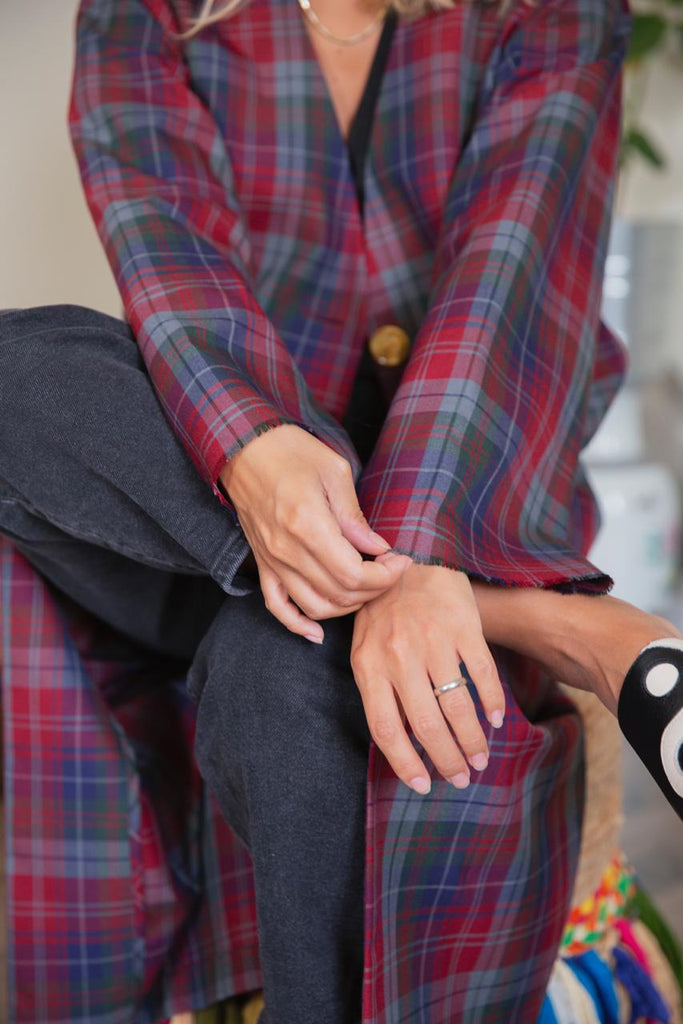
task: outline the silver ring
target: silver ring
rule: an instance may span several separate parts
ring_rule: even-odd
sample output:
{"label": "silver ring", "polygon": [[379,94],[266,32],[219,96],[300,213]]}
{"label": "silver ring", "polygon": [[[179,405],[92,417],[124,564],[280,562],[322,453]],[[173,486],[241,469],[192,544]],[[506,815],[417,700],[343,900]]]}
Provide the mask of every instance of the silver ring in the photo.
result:
{"label": "silver ring", "polygon": [[460,677],[454,680],[453,680],[434,688],[434,694],[438,697],[445,693],[464,685],[466,685],[467,681],[464,677]]}

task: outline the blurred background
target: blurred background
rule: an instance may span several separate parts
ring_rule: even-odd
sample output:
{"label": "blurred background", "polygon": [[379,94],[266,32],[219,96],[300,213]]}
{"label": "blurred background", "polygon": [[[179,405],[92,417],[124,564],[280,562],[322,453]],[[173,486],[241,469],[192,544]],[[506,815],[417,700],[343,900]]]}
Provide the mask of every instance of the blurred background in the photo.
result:
{"label": "blurred background", "polygon": [[[631,366],[628,382],[601,431],[586,453],[585,462],[602,508],[604,526],[592,555],[596,563],[615,577],[617,595],[666,614],[683,629],[683,603],[680,566],[680,512],[683,489],[683,3],[679,0],[634,4],[634,34],[628,63],[621,173],[604,289],[603,316],[630,346]],[[84,202],[67,132],[66,109],[70,78],[76,0],[2,0],[0,47],[0,122],[3,140],[0,161],[0,308],[71,302],[120,315],[122,305]],[[653,895],[683,939],[683,831],[656,788],[634,757],[625,752],[624,846]]]}

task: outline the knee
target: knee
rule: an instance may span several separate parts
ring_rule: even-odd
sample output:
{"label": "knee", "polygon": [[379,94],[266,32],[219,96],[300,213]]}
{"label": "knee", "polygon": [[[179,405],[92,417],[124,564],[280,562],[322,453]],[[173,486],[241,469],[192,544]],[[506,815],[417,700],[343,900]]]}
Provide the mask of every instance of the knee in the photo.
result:
{"label": "knee", "polygon": [[103,329],[121,333],[130,334],[130,329],[126,322],[103,312],[81,305],[64,303],[20,308],[0,309],[0,342],[9,344],[13,341],[48,334],[59,333],[61,329]]}
{"label": "knee", "polygon": [[105,371],[104,363],[127,363],[137,367],[141,362],[141,356],[128,325],[106,314],[83,306],[62,304],[0,311],[0,432],[9,447],[17,446],[20,452],[23,438],[35,433],[49,443],[52,430],[56,424],[72,418],[79,402],[84,402]]}
{"label": "knee", "polygon": [[78,350],[77,361],[82,365],[85,360],[80,348],[84,346],[92,359],[97,348],[113,344],[120,347],[124,338],[129,344],[135,340],[127,322],[90,308],[72,304],[58,304],[18,309],[0,310],[0,378],[4,391],[28,384],[29,380],[46,378],[46,369],[55,374],[68,359],[68,353],[73,348]]}
{"label": "knee", "polygon": [[244,766],[258,747],[258,757],[279,762],[283,751],[293,748],[324,749],[326,742],[334,743],[340,730],[354,734],[361,743],[370,743],[361,698],[355,683],[349,659],[352,630],[352,616],[324,621],[325,643],[319,646],[291,633],[266,610],[260,590],[246,596],[227,599],[202,640],[188,675],[188,690],[198,706],[196,743],[198,753],[230,748],[230,753]]}

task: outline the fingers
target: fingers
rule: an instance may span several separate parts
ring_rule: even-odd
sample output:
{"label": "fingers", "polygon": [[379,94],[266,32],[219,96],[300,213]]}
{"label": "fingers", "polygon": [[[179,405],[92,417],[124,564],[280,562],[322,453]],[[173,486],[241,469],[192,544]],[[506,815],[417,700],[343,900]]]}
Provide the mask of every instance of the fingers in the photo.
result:
{"label": "fingers", "polygon": [[[451,692],[459,695],[446,709],[440,706],[425,672],[420,670],[419,663],[408,656],[402,663],[405,667],[400,679],[387,680],[360,645],[352,649],[351,660],[354,676],[362,698],[369,729],[373,739],[399,778],[418,793],[425,794],[428,774],[406,731],[405,722],[409,723],[415,736],[431,759],[437,771],[456,788],[463,789],[470,783],[470,769],[449,725],[468,756],[473,759],[484,757],[488,762],[488,748],[471,700],[465,686]],[[473,767],[480,771],[486,765],[481,760],[473,761]]]}
{"label": "fingers", "polygon": [[311,585],[305,575],[289,568],[282,563],[271,560],[271,567],[288,595],[292,600],[310,620],[320,620],[350,614],[363,606],[364,602],[342,592],[336,602],[325,597]]}
{"label": "fingers", "polygon": [[[427,678],[423,677],[419,683],[400,687],[399,694],[401,707],[416,738],[429,756],[439,774],[459,789],[468,787],[471,776],[468,761],[476,771],[483,771],[488,763],[488,745],[478,720],[472,699],[465,684],[437,699]],[[405,784],[423,794],[429,790],[416,783],[418,779],[428,780],[428,774],[410,740],[396,702],[396,694],[391,683],[377,678],[363,683],[354,669],[361,694],[371,735],[397,775]]]}
{"label": "fingers", "polygon": [[378,556],[390,550],[390,545],[370,528],[359,505],[349,461],[306,431],[292,424],[282,424],[251,441],[221,472],[221,480],[238,512],[241,524],[254,552],[266,561],[273,559],[304,575],[313,589],[335,605],[364,603],[391,588],[412,561],[404,555],[377,564],[362,559],[361,553]]}
{"label": "fingers", "polygon": [[[503,689],[493,657],[481,631],[481,624],[477,616],[472,616],[470,623],[459,624],[457,642],[458,653],[461,661],[466,665],[469,674],[476,688],[488,721],[496,728],[501,728],[505,711],[505,699]],[[442,706],[448,694],[439,698]],[[440,682],[449,681],[441,675]],[[435,686],[440,684],[435,681]]]}
{"label": "fingers", "polygon": [[[409,727],[440,775],[457,788],[466,788],[471,780],[471,770],[485,771],[489,758],[488,742],[471,693],[462,677],[463,663],[476,686],[485,714],[492,724],[502,724],[505,707],[504,694],[495,663],[482,634],[476,613],[469,605],[466,589],[458,595],[458,585],[454,584],[457,601],[452,609],[457,609],[456,628],[452,627],[452,612],[440,615],[438,604],[428,605],[426,594],[422,616],[418,605],[413,605],[408,613],[400,601],[389,607],[385,621],[376,610],[371,619],[362,610],[357,617],[351,660],[355,678],[363,699],[370,729],[374,739],[400,778],[410,785],[418,764],[407,748],[410,743]],[[435,688],[452,681],[461,681],[459,685],[437,696]],[[393,698],[390,706],[387,687],[391,689]]]}
{"label": "fingers", "polygon": [[323,483],[331,511],[339,526],[342,534],[356,550],[369,554],[379,554],[390,550],[390,544],[371,528],[359,505],[350,464],[345,459],[328,468],[323,477]]}
{"label": "fingers", "polygon": [[257,559],[261,589],[263,594],[266,607],[288,630],[309,640],[320,643],[324,641],[324,632],[317,620],[341,616],[352,613],[362,607],[364,602],[360,600],[354,601],[344,597],[344,604],[335,604],[324,598],[310,586],[304,576],[275,563],[275,567]]}
{"label": "fingers", "polygon": [[[502,725],[505,708],[505,697],[494,660],[484,639],[477,627],[476,619],[469,621],[465,614],[463,622],[458,624],[457,634],[452,645],[434,642],[429,649],[429,673],[435,689],[444,684],[462,678],[460,663],[464,663],[475,685],[487,718],[496,728]],[[489,755],[488,743],[480,723],[468,685],[464,682],[459,686],[434,697],[443,718],[454,734],[460,747],[472,768],[481,772],[487,767]]]}
{"label": "fingers", "polygon": [[396,775],[410,788],[423,795],[429,792],[431,785],[429,775],[407,734],[398,708],[394,691],[389,681],[378,678],[361,683],[356,675],[371,736],[386,758]]}
{"label": "fingers", "polygon": [[[442,718],[451,728],[466,759],[475,770],[482,771],[487,767],[489,756],[488,744],[478,719],[473,701],[465,682],[458,687],[434,698],[437,704]],[[458,672],[435,682],[435,687],[458,677]]]}
{"label": "fingers", "polygon": [[315,589],[304,575],[291,569],[267,553],[256,557],[261,588],[267,609],[290,631],[309,640],[321,643],[325,635],[318,620],[347,615],[360,609],[366,602],[363,595],[340,593],[336,602],[326,598]]}
{"label": "fingers", "polygon": [[311,506],[302,513],[298,523],[289,525],[290,532],[298,550],[272,551],[273,555],[305,575],[320,594],[334,602],[339,602],[342,595],[346,595],[350,600],[365,603],[392,586],[411,563],[409,556],[395,554],[382,549],[382,561],[363,561],[359,550],[342,535],[339,524],[325,506]]}
{"label": "fingers", "polygon": [[313,642],[322,643],[324,638],[324,633],[320,625],[303,614],[289,598],[288,593],[283,583],[271,569],[259,562],[258,566],[259,570],[260,584],[267,610],[290,631]]}
{"label": "fingers", "polygon": [[[488,762],[488,749],[471,700],[465,686],[452,691],[447,695],[456,698],[451,704],[452,716],[446,719],[445,710],[435,696],[431,683],[419,663],[412,660],[406,662],[406,671],[400,682],[393,681],[399,692],[402,705],[415,736],[430,757],[437,771],[457,788],[465,788],[470,782],[470,769],[463,753],[475,757],[483,752]],[[449,679],[458,675],[457,670]]]}
{"label": "fingers", "polygon": [[317,499],[313,498],[304,505],[300,503],[290,508],[280,511],[276,530],[261,538],[265,552],[279,576],[283,579],[283,568],[298,573],[324,598],[338,606],[365,603],[392,587],[411,563],[409,556],[383,552],[382,561],[364,561],[360,553],[342,534],[340,528],[322,494]]}
{"label": "fingers", "polygon": [[[315,620],[341,616],[356,611],[366,603],[368,599],[364,593],[356,590],[346,591],[330,581],[329,577],[319,584],[320,576],[302,559],[296,570],[276,559],[269,557],[269,564],[283,584],[287,592],[306,615]],[[403,571],[402,560],[398,568]],[[325,582],[327,586],[327,597],[325,590]]]}

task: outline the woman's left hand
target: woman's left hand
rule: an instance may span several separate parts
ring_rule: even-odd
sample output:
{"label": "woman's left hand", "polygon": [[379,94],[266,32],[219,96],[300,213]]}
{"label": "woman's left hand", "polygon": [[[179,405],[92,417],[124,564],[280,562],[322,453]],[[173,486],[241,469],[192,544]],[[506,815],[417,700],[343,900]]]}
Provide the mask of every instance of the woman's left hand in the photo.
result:
{"label": "woman's left hand", "polygon": [[393,586],[361,607],[355,614],[351,656],[352,669],[361,694],[370,733],[400,779],[418,792],[429,792],[429,775],[405,729],[405,718],[441,775],[460,789],[469,784],[469,765],[483,771],[488,761],[488,746],[467,686],[460,686],[436,698],[433,688],[461,676],[460,662],[464,663],[476,687],[486,715],[494,726],[501,725],[506,703],[495,663],[483,636],[481,622],[469,580],[464,573],[445,567],[413,563]]}

